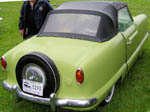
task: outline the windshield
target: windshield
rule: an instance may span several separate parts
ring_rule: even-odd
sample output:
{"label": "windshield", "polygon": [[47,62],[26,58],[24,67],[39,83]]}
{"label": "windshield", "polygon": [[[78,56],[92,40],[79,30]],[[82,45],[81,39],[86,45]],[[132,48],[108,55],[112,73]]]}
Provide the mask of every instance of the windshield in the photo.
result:
{"label": "windshield", "polygon": [[101,17],[97,15],[84,14],[68,13],[57,13],[49,15],[48,19],[42,31],[42,33],[54,33],[52,32],[57,33],[63,33],[80,34],[87,35],[95,37],[97,33],[98,28],[101,20]]}

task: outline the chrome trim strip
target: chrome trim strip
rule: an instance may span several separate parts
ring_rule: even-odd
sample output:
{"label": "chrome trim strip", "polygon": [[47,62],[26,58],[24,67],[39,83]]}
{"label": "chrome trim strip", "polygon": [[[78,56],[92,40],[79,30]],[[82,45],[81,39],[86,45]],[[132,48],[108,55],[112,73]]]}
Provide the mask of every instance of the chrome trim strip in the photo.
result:
{"label": "chrome trim strip", "polygon": [[4,87],[9,91],[14,91],[12,90],[17,87],[13,86],[8,85],[4,80],[2,83],[3,87]]}
{"label": "chrome trim strip", "polygon": [[149,36],[149,32],[147,32],[144,38],[148,39],[146,38]]}
{"label": "chrome trim strip", "polygon": [[56,108],[56,100],[57,100],[55,92],[54,94],[53,92],[50,96],[50,103],[51,111],[54,112],[55,112]]}
{"label": "chrome trim strip", "polygon": [[132,44],[132,41],[128,41],[130,42],[127,42],[127,46],[128,45]]}
{"label": "chrome trim strip", "polygon": [[97,103],[98,99],[97,101],[97,98],[93,98],[85,100],[81,100],[65,99],[59,99],[57,98],[55,93],[50,94],[50,98],[44,98],[28,94],[21,91],[16,85],[12,86],[11,86],[4,81],[2,82],[4,83],[2,83],[4,87],[10,91],[14,92],[15,95],[16,93],[18,97],[23,99],[31,101],[37,103],[48,105],[50,105],[52,111],[54,112],[56,108],[56,106],[61,107],[75,107],[80,108],[89,107]]}
{"label": "chrome trim strip", "polygon": [[138,31],[136,30],[129,39],[131,42],[133,40],[138,33]]}
{"label": "chrome trim strip", "polygon": [[23,99],[31,101],[37,103],[48,105],[50,105],[50,101],[48,100],[51,100],[47,98],[43,98],[32,95],[30,95],[21,91],[19,88],[16,88],[16,92],[18,96],[19,97]]}
{"label": "chrome trim strip", "polygon": [[80,108],[92,106],[94,104],[96,104],[97,100],[97,98],[90,98],[92,99],[84,100],[76,100],[68,99],[64,99],[56,100],[56,102],[57,106],[64,107],[79,107]]}
{"label": "chrome trim strip", "polygon": [[133,61],[135,57],[136,59],[137,57],[139,52],[147,39],[149,35],[149,32],[146,32],[145,37],[144,35],[143,41],[142,39],[140,43],[134,52],[127,61],[128,67],[129,70],[130,68],[133,63],[132,59]]}

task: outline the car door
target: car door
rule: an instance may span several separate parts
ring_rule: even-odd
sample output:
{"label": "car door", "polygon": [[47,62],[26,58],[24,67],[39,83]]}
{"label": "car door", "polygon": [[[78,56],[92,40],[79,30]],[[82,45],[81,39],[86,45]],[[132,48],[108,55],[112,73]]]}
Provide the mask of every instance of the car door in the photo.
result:
{"label": "car door", "polygon": [[119,29],[121,33],[125,39],[127,48],[126,50],[127,52],[126,51],[127,57],[127,62],[129,69],[133,63],[134,57],[134,53],[138,46],[141,40],[140,39],[138,31],[136,27],[136,25],[133,20],[127,7],[120,9],[118,13],[118,19]]}

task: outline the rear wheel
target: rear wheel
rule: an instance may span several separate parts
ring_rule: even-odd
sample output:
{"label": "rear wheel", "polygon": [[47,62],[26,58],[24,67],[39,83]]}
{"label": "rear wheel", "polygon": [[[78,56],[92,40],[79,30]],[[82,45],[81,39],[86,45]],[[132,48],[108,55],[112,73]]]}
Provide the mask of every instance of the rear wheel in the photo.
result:
{"label": "rear wheel", "polygon": [[104,105],[105,105],[111,102],[112,98],[114,94],[115,89],[115,85],[114,84],[108,93],[106,97],[101,104]]}
{"label": "rear wheel", "polygon": [[24,92],[38,96],[44,97],[48,98],[50,94],[56,92],[59,86],[59,82],[60,82],[58,71],[55,65],[51,59],[45,55],[41,53],[34,52],[26,55],[21,58],[18,63],[16,69],[16,77],[20,87]]}

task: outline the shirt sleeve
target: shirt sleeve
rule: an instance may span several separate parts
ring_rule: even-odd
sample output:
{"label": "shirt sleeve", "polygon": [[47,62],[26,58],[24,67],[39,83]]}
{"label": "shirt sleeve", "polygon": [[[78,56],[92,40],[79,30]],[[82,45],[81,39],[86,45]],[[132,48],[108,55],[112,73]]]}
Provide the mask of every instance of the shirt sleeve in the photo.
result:
{"label": "shirt sleeve", "polygon": [[46,8],[47,6],[46,10],[47,8],[47,13],[52,10],[53,10],[53,8],[51,4],[47,1],[46,2]]}
{"label": "shirt sleeve", "polygon": [[24,27],[24,11],[25,5],[24,7],[25,2],[22,6],[20,13],[19,22],[19,30],[23,29]]}

